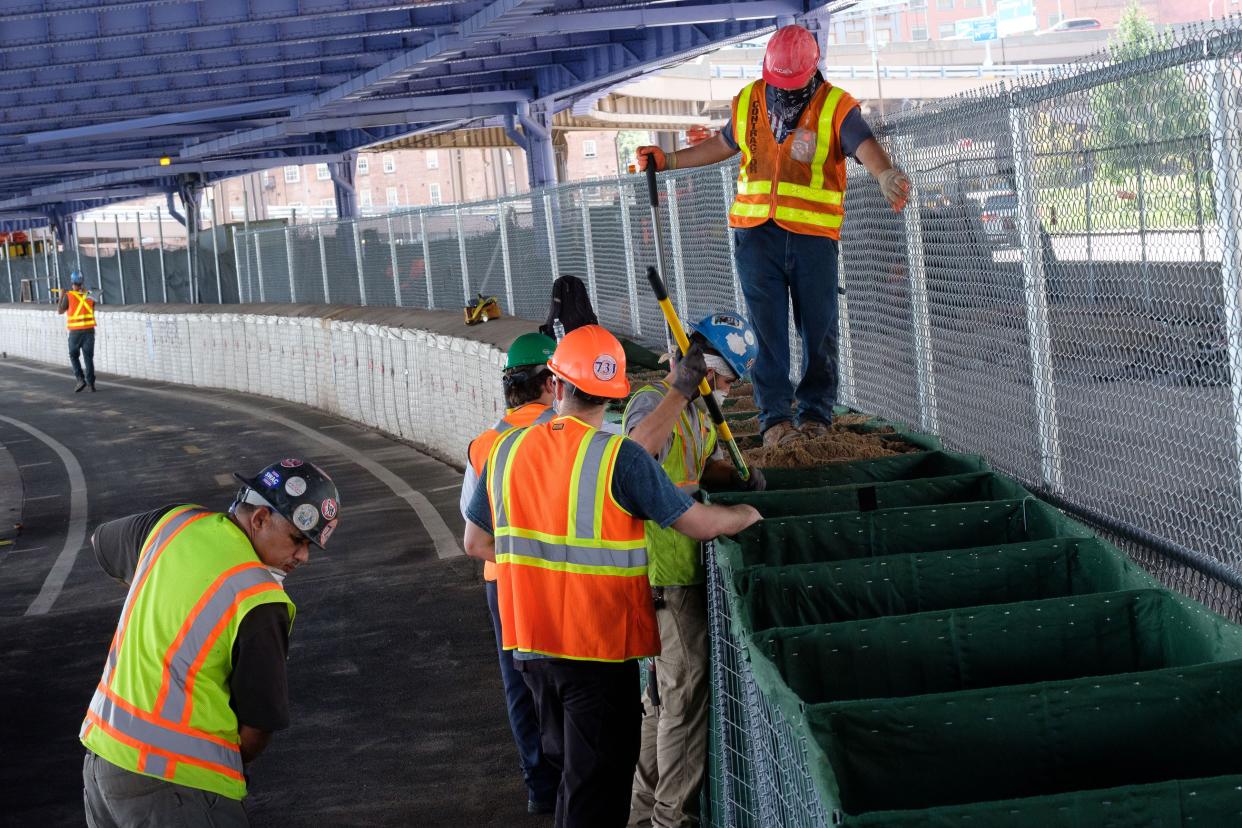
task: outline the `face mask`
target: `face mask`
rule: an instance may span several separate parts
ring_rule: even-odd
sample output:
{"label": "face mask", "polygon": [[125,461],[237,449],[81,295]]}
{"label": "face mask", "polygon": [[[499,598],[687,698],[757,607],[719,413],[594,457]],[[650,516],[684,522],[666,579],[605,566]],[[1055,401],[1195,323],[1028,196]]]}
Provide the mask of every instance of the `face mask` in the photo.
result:
{"label": "face mask", "polygon": [[713,391],[713,395],[718,405],[722,405],[725,400],[728,396],[728,391],[718,389]]}
{"label": "face mask", "polygon": [[270,574],[276,579],[277,583],[282,584],[288,573],[279,568],[273,567],[267,567]]}

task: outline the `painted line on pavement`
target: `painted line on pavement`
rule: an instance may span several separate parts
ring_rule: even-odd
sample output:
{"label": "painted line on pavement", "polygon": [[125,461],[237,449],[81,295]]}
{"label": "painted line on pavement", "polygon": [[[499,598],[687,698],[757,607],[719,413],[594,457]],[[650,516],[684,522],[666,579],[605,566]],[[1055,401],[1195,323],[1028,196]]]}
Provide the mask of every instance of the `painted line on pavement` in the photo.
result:
{"label": "painted line on pavement", "polygon": [[[204,402],[250,416],[269,420],[301,434],[321,444],[360,466],[386,485],[397,497],[407,502],[418,516],[432,540],[438,557],[445,559],[464,555],[455,535],[448,527],[443,518],[423,493],[410,487],[404,480],[386,467],[338,440],[323,434],[318,430],[262,408],[226,400],[206,394],[194,394]],[[174,386],[176,390],[150,388],[109,380],[108,386],[184,399],[186,392],[194,393],[200,389],[190,386]],[[60,377],[56,372],[8,362],[11,368]]]}
{"label": "painted line on pavement", "polygon": [[72,453],[61,443],[37,428],[21,421],[1,414],[0,419],[24,431],[45,444],[55,452],[63,463],[68,474],[70,485],[70,517],[64,546],[58,555],[39,592],[25,611],[25,615],[39,615],[48,613],[62,591],[67,578],[86,539],[87,503],[87,493],[85,479],[81,466]]}

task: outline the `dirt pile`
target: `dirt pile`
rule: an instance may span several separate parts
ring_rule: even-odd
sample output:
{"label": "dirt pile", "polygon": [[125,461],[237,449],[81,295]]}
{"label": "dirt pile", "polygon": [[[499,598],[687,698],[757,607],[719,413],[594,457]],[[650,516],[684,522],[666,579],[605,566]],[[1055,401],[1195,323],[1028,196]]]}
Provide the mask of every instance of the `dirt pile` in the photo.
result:
{"label": "dirt pile", "polygon": [[767,448],[761,447],[745,451],[744,456],[749,464],[765,468],[809,468],[828,463],[844,462],[898,455],[919,449],[891,436],[895,432],[890,428],[864,433],[849,430],[841,421],[846,417],[840,417],[829,434],[818,439],[799,439],[783,445]]}

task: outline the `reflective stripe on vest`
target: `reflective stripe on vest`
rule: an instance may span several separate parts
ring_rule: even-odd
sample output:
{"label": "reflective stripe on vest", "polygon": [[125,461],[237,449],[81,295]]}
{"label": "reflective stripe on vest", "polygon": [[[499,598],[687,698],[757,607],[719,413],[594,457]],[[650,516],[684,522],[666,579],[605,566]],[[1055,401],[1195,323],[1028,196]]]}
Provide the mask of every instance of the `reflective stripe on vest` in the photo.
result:
{"label": "reflective stripe on vest", "polygon": [[754,81],[739,92],[734,105],[734,137],[742,154],[742,164],[738,172],[737,195],[729,212],[731,227],[754,227],[771,218],[780,226],[793,232],[838,237],[842,225],[845,182],[844,157],[833,152],[840,112],[842,116],[857,103],[841,89],[825,84],[814,96],[799,121],[798,131],[810,129],[809,119],[814,118],[815,146],[810,159],[795,160],[795,142],[788,137],[782,145],[776,142],[766,115],[765,87],[762,81]]}
{"label": "reflective stripe on vest", "polygon": [[96,325],[93,309],[93,300],[87,298],[84,293],[77,291],[66,291],[68,305],[66,315],[66,326],[68,330],[80,330],[93,329]]}

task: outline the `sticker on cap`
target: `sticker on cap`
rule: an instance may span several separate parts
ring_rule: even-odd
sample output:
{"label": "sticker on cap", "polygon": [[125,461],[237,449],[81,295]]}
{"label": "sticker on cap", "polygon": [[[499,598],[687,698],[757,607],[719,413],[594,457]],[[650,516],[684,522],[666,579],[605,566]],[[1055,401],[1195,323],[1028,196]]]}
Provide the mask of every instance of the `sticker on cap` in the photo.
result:
{"label": "sticker on cap", "polygon": [[281,461],[280,466],[287,468],[296,468],[301,466],[304,464],[302,460],[295,458],[288,458]]}
{"label": "sticker on cap", "polygon": [[295,476],[289,478],[285,484],[285,490],[290,496],[298,497],[305,493],[307,486],[306,480],[301,477]]}
{"label": "sticker on cap", "polygon": [[726,341],[731,352],[740,356],[746,353],[747,349],[747,344],[743,336],[736,333],[731,333],[726,336]]}
{"label": "sticker on cap", "polygon": [[331,520],[321,528],[319,535],[318,541],[321,546],[325,545],[337,526],[338,522],[337,520]]}
{"label": "sticker on cap", "polygon": [[274,470],[269,470],[262,475],[261,480],[263,485],[270,489],[274,489],[279,487],[282,479],[280,474]]}
{"label": "sticker on cap", "polygon": [[319,515],[314,506],[310,504],[305,503],[298,506],[293,512],[292,521],[297,528],[305,532],[311,530],[319,521]]}
{"label": "sticker on cap", "polygon": [[322,501],[320,509],[321,513],[325,520],[331,520],[337,517],[338,509],[338,505],[336,501],[330,497]]}
{"label": "sticker on cap", "polygon": [[594,362],[593,367],[594,376],[601,381],[610,381],[616,376],[618,367],[615,358],[607,354],[600,354]]}

